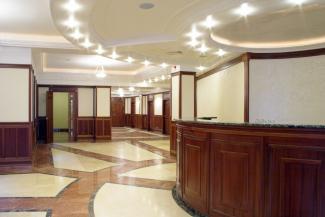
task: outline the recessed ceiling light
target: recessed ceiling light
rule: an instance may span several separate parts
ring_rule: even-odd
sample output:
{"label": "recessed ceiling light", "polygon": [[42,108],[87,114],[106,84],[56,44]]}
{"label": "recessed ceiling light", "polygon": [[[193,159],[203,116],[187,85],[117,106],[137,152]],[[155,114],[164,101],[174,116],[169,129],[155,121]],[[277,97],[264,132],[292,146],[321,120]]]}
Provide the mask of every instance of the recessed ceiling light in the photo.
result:
{"label": "recessed ceiling light", "polygon": [[129,91],[133,92],[134,90],[135,92],[135,88],[133,87],[129,87]]}
{"label": "recessed ceiling light", "polygon": [[75,39],[76,40],[78,40],[83,37],[83,33],[82,35],[77,27],[75,30],[71,35],[71,37]]}
{"label": "recessed ceiling light", "polygon": [[112,53],[109,57],[111,57],[112,59],[116,59],[120,57],[116,52],[114,49]]}
{"label": "recessed ceiling light", "polygon": [[160,81],[159,80],[157,77],[153,80],[156,82]]}
{"label": "recessed ceiling light", "polygon": [[163,81],[167,78],[163,75],[161,77],[162,82]]}
{"label": "recessed ceiling light", "polygon": [[192,39],[189,43],[188,41],[188,45],[194,48],[198,46],[200,43],[198,40],[194,39]]}
{"label": "recessed ceiling light", "polygon": [[224,50],[220,49],[216,52],[217,55],[221,57],[225,55],[226,53]]}
{"label": "recessed ceiling light", "polygon": [[195,25],[193,25],[191,32],[187,33],[187,36],[191,38],[193,41],[193,39],[197,39],[199,37],[203,35],[202,33],[198,31]]}
{"label": "recessed ceiling light", "polygon": [[202,71],[206,69],[206,67],[205,67],[201,65],[202,66],[197,67],[198,70]]}
{"label": "recessed ceiling light", "polygon": [[128,58],[124,60],[127,61],[129,63],[131,63],[135,61],[134,58],[133,58],[129,56],[128,57]]}
{"label": "recessed ceiling light", "polygon": [[243,3],[239,8],[235,10],[236,13],[242,16],[246,16],[245,17],[251,14],[256,10],[247,3]]}
{"label": "recessed ceiling light", "polygon": [[152,83],[152,80],[150,78],[148,82],[151,83]]}
{"label": "recessed ceiling light", "polygon": [[163,68],[167,68],[169,65],[165,63],[163,63],[159,65]]}
{"label": "recessed ceiling light", "polygon": [[104,53],[105,52],[100,44],[99,46],[98,44],[97,50],[96,48],[95,52],[100,55]]}
{"label": "recessed ceiling light", "polygon": [[101,78],[105,78],[106,76],[107,75],[103,72],[98,72],[97,74],[96,72],[96,77]]}
{"label": "recessed ceiling light", "polygon": [[139,8],[146,10],[148,10],[154,8],[155,5],[152,3],[144,2],[146,3],[141,3],[139,6]]}
{"label": "recessed ceiling light", "polygon": [[90,39],[86,38],[85,40],[81,45],[85,48],[87,49],[91,47],[92,46],[94,45],[88,40]]}
{"label": "recessed ceiling light", "polygon": [[206,17],[206,20],[202,22],[202,25],[209,29],[211,29],[216,26],[218,22],[214,19],[212,15],[210,15]]}
{"label": "recessed ceiling light", "polygon": [[81,26],[80,25],[80,23],[75,19],[73,15],[70,15],[68,19],[69,20],[66,20],[63,24],[69,28],[73,28]]}
{"label": "recessed ceiling light", "polygon": [[146,60],[143,62],[141,63],[145,65],[145,66],[149,66],[151,63],[147,60]]}
{"label": "recessed ceiling light", "polygon": [[171,75],[168,75],[167,78],[170,79],[171,79]]}
{"label": "recessed ceiling light", "polygon": [[307,2],[309,0],[287,0],[289,3],[300,6],[301,5]]}
{"label": "recessed ceiling light", "polygon": [[209,48],[204,44],[206,43],[202,43],[201,47],[199,48],[198,49],[199,52],[201,53],[205,53],[209,50],[211,49]]}
{"label": "recessed ceiling light", "polygon": [[68,3],[67,2],[64,6],[65,9],[71,13],[73,13],[79,10],[81,7],[75,0],[69,0]]}

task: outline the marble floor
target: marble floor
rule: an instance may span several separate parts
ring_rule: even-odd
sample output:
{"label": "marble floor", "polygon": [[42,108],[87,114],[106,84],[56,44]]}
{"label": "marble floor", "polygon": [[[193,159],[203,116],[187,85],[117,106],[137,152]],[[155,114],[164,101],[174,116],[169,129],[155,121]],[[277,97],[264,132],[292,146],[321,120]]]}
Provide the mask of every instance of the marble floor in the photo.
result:
{"label": "marble floor", "polygon": [[113,138],[111,142],[92,143],[88,142],[80,143],[57,143],[38,146],[34,152],[32,167],[0,167],[0,217],[83,217],[127,217],[131,216],[152,217],[184,217],[189,215],[179,207],[178,207],[172,198],[171,190],[175,184],[176,171],[175,158],[161,144],[170,142],[168,137],[154,133],[148,133],[128,128],[113,128]]}
{"label": "marble floor", "polygon": [[165,139],[166,140],[151,140],[139,141],[148,145],[154,146],[154,147],[168,151],[170,151],[170,141]]}

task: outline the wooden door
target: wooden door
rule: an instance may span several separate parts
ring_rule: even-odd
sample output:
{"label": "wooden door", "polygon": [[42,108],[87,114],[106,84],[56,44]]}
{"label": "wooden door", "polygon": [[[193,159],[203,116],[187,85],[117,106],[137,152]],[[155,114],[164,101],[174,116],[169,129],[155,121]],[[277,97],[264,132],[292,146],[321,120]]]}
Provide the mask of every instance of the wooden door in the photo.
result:
{"label": "wooden door", "polygon": [[154,106],[153,101],[148,101],[148,129],[151,131],[155,130],[154,129]]}
{"label": "wooden door", "polygon": [[68,114],[69,120],[69,136],[70,140],[72,140],[76,141],[77,139],[77,120],[78,104],[78,100],[77,102],[78,97],[77,92],[69,92],[69,116]]}
{"label": "wooden door", "polygon": [[163,103],[163,132],[164,134],[168,134],[169,136],[170,132],[170,100],[164,100]]}
{"label": "wooden door", "polygon": [[52,143],[53,141],[53,92],[49,91],[47,93],[46,104],[46,108],[47,126],[47,134],[46,143]]}
{"label": "wooden door", "polygon": [[120,97],[113,97],[112,100],[112,126],[115,127],[124,127],[125,125],[125,116],[124,103],[124,99]]}

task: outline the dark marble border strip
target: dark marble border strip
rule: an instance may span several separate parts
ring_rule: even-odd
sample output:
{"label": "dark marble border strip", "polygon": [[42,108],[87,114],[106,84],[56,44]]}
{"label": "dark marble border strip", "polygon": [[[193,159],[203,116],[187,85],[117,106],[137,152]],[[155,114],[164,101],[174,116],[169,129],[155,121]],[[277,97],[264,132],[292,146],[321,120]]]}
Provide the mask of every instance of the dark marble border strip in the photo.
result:
{"label": "dark marble border strip", "polygon": [[178,195],[176,190],[176,186],[174,186],[172,190],[172,195],[176,203],[185,211],[190,215],[194,217],[209,217],[200,213],[194,209],[192,208],[181,199]]}
{"label": "dark marble border strip", "polygon": [[0,213],[18,212],[46,212],[46,217],[51,217],[52,215],[52,210],[50,209],[43,210],[31,209],[21,209],[5,210],[1,210],[0,208]]}

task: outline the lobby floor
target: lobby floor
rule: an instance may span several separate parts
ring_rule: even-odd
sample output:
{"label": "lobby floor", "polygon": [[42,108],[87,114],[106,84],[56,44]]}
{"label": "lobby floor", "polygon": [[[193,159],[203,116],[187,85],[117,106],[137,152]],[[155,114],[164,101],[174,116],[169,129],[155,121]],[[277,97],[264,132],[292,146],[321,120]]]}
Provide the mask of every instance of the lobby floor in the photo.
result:
{"label": "lobby floor", "polygon": [[190,216],[178,206],[172,198],[171,189],[175,185],[176,175],[175,157],[171,156],[168,149],[169,138],[160,134],[126,128],[113,128],[113,141],[96,143],[89,142],[75,143],[56,143],[48,145],[40,145],[34,152],[33,167],[14,167],[0,168],[0,217],[42,217],[84,217],[88,216],[97,217],[185,217]]}

